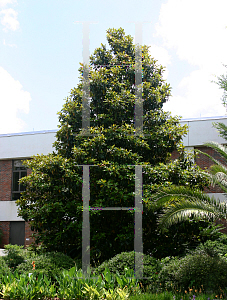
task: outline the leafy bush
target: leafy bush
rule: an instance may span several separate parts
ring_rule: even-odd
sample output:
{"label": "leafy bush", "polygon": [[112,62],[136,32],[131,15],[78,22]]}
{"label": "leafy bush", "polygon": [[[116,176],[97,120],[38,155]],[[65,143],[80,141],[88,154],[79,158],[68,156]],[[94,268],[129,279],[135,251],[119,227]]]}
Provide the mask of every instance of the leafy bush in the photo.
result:
{"label": "leafy bush", "polygon": [[[73,259],[66,255],[62,253],[56,252],[47,252],[49,253],[34,256],[27,259],[26,262],[21,263],[17,268],[18,273],[21,274],[25,272],[34,273],[41,273],[54,280],[55,276],[59,274],[63,269],[67,269],[67,270],[75,266],[75,262]],[[33,268],[34,265],[34,270]]]}
{"label": "leafy bush", "polygon": [[[96,272],[101,273],[105,270],[106,267],[109,268],[110,272],[114,273],[119,272],[120,276],[124,274],[124,269],[126,268],[135,270],[135,264],[134,251],[130,251],[132,252],[123,252],[119,254],[118,254],[111,259],[104,262],[98,267],[95,270]],[[148,284],[152,284],[153,288],[155,289],[158,276],[158,272],[159,273],[161,269],[161,265],[160,261],[148,255],[143,255],[143,277],[149,277],[149,279],[141,279],[140,281],[144,286],[144,287],[148,285]]]}
{"label": "leafy bush", "polygon": [[4,246],[6,254],[3,258],[8,266],[13,269],[15,269],[17,266],[25,261],[25,253],[23,249],[23,246],[13,245],[9,244]]}
{"label": "leafy bush", "polygon": [[[221,227],[213,224],[214,223],[203,220],[197,220],[192,218],[184,222],[182,222],[173,225],[164,232],[160,232],[160,231],[157,227],[157,215],[163,212],[159,209],[156,214],[147,214],[144,208],[143,217],[143,239],[147,241],[144,245],[144,253],[150,254],[156,258],[160,259],[164,258],[168,256],[181,257],[185,256],[189,250],[194,250],[201,242],[204,243],[208,240],[218,240],[222,241],[223,234],[220,231]],[[152,232],[152,236],[150,236],[149,232]]]}
{"label": "leafy bush", "polygon": [[0,257],[0,283],[2,283],[2,277],[9,275],[11,273],[10,269],[7,264],[3,258],[4,257]]}
{"label": "leafy bush", "polygon": [[218,240],[214,241],[209,240],[204,243],[205,244],[201,244],[196,248],[195,252],[203,254],[204,253],[211,256],[215,256],[219,255],[224,256],[226,253],[227,255],[227,244],[225,244],[222,242]]}
{"label": "leafy bush", "polygon": [[180,259],[176,257],[168,257],[166,258],[161,260],[163,265],[163,267],[159,274],[159,278],[160,288],[162,290],[166,290],[164,289],[170,290],[174,288],[176,288],[177,283],[176,280],[176,273],[180,266]]}
{"label": "leafy bush", "polygon": [[182,291],[186,290],[190,287],[194,287],[200,289],[202,286],[204,290],[209,291],[211,290],[220,292],[220,288],[224,289],[227,285],[227,262],[226,258],[220,256],[215,253],[209,253],[212,255],[208,255],[204,250],[198,250],[193,254],[189,254],[184,257],[180,259],[172,259],[169,263],[165,265],[161,271],[159,276],[159,280],[163,289],[177,289]]}

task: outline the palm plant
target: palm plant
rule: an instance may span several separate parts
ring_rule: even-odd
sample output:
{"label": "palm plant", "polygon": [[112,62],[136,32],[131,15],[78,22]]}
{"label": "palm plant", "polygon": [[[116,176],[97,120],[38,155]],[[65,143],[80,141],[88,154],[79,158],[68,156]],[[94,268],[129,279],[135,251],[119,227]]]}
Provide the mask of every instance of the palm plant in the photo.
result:
{"label": "palm plant", "polygon": [[[212,221],[220,219],[226,219],[227,215],[227,210],[226,203],[222,203],[213,197],[212,198],[198,190],[193,190],[187,187],[177,186],[170,186],[170,187],[161,189],[152,196],[153,200],[153,210],[157,210],[163,208],[162,212],[159,216],[158,220],[160,229],[163,230],[179,222],[189,219],[190,217],[197,218],[205,218]],[[218,184],[226,194],[227,192],[227,168],[225,165],[208,154],[197,150],[199,152],[209,157],[215,164],[211,166],[209,172],[201,171],[201,176],[206,176],[212,185]],[[210,147],[220,154],[223,159],[227,162],[227,147],[215,142],[204,143],[205,146]],[[214,126],[218,129],[220,134],[223,138],[227,139],[227,126],[222,123],[214,124]]]}
{"label": "palm plant", "polygon": [[[213,158],[213,157],[206,153],[200,151],[198,152],[202,153],[210,158],[215,164],[210,167],[210,170],[209,175],[207,172],[207,176],[208,176],[210,180],[212,185],[218,184],[226,194],[227,192],[227,168],[224,164],[217,160]],[[205,146],[210,147],[220,154],[220,155],[227,163],[227,147],[220,144],[216,142],[209,142],[204,144]]]}
{"label": "palm plant", "polygon": [[226,204],[221,202],[213,197],[212,198],[202,192],[198,190],[193,190],[187,187],[179,186],[170,186],[170,187],[162,189],[153,195],[153,200],[154,200],[152,209],[156,211],[162,207],[162,212],[159,216],[158,221],[160,229],[164,230],[172,225],[177,223],[188,219],[191,217],[199,219],[204,218],[211,221],[219,219],[225,219],[226,217],[227,209]]}

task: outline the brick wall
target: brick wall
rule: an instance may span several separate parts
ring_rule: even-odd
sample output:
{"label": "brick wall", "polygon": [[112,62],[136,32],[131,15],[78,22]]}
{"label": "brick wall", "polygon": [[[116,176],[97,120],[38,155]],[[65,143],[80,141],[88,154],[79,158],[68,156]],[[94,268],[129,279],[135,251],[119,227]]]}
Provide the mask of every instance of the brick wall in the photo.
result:
{"label": "brick wall", "polygon": [[12,178],[12,160],[3,160],[1,161],[0,162],[0,201],[10,201],[11,199]]}
{"label": "brick wall", "polygon": [[[12,160],[0,160],[0,201],[11,201],[12,179]],[[4,244],[5,245],[9,244],[10,230],[10,221],[0,221],[0,229],[2,230],[3,234],[2,241],[0,245],[0,248],[4,248]],[[26,246],[30,245],[33,241],[31,237],[32,232],[31,230],[28,222],[25,222],[25,240],[24,245]],[[27,175],[31,174],[31,170],[29,168],[27,171]]]}
{"label": "brick wall", "polygon": [[[196,157],[195,162],[198,166],[200,166],[203,170],[208,169],[213,165],[215,164],[210,158],[203,154],[199,153]],[[197,147],[193,148],[196,150],[197,149],[203,152],[208,154],[215,159],[219,161],[226,166],[227,166],[225,159],[222,158],[221,155],[211,148],[203,146],[201,147]],[[203,190],[207,193],[223,193],[224,191],[217,185],[213,186],[215,187],[211,186],[209,188],[205,188],[205,190]]]}
{"label": "brick wall", "polygon": [[[195,151],[197,149],[203,152],[208,154],[214,158],[215,159],[219,161],[226,166],[227,166],[225,159],[222,158],[221,155],[211,148],[203,146],[201,147],[194,147]],[[214,163],[210,158],[203,154],[201,154],[199,153],[196,158],[195,162],[203,169],[204,169],[208,168],[214,164]]]}
{"label": "brick wall", "polygon": [[[27,246],[31,245],[34,241],[34,238],[33,240],[32,235],[33,231],[32,231],[30,226],[29,223],[30,222],[25,222],[25,246]],[[31,169],[27,169],[27,175],[29,175],[33,172],[32,171]]]}
{"label": "brick wall", "polygon": [[[200,153],[196,156],[195,163],[203,169],[207,169],[215,163],[210,159],[210,158],[203,154],[200,154]],[[194,150],[198,149],[199,150],[203,152],[208,154],[225,165],[227,168],[227,164],[225,160],[225,159],[222,158],[221,155],[211,148],[203,146],[199,147],[194,147]],[[176,150],[174,150],[171,155],[171,160],[173,160],[178,159],[180,155],[178,151]]]}
{"label": "brick wall", "polygon": [[[0,201],[10,201],[11,199],[12,178],[12,160],[2,160],[4,161],[0,161]],[[10,221],[6,221],[4,222],[0,222],[0,230],[1,228],[3,234],[2,241],[0,245],[0,249],[4,247],[4,245],[9,244]]]}
{"label": "brick wall", "polygon": [[[1,229],[3,234],[2,238],[2,242],[0,244],[0,248],[4,248],[4,244],[5,245],[9,244],[10,234],[10,221],[1,221],[0,224],[0,229]],[[33,232],[30,227],[29,224],[29,222],[25,222],[25,235],[24,246],[28,246],[31,245],[34,240],[31,236]]]}
{"label": "brick wall", "polygon": [[0,228],[2,231],[3,235],[1,245],[0,243],[0,248],[4,248],[4,244],[5,245],[9,244],[9,238],[10,226],[10,222],[8,221],[2,222],[4,221],[0,222]]}
{"label": "brick wall", "polygon": [[180,155],[178,151],[176,150],[174,150],[171,155],[171,160],[174,161],[174,160],[179,158]]}
{"label": "brick wall", "polygon": [[33,232],[31,229],[30,224],[29,226],[29,222],[25,222],[25,246],[28,246],[32,244],[33,241],[34,243],[34,240],[31,236]]}

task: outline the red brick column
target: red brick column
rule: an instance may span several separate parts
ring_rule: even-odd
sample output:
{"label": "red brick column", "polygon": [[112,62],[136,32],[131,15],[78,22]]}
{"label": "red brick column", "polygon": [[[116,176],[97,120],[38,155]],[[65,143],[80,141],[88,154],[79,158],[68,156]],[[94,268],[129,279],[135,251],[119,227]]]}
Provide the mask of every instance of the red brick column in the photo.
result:
{"label": "red brick column", "polygon": [[12,160],[3,160],[1,161],[0,162],[0,201],[10,201],[11,199],[12,180]]}
{"label": "red brick column", "polygon": [[[203,154],[199,153],[198,154],[196,157],[195,162],[200,168],[204,169],[209,169],[211,166],[215,164],[209,157]],[[195,147],[195,151],[197,149],[203,152],[208,154],[212,157],[220,162],[226,166],[227,166],[226,161],[226,160],[222,158],[220,154],[218,153],[213,149],[209,147],[201,146],[203,147]],[[213,186],[215,187],[211,186],[209,188],[205,188],[204,191],[206,193],[223,193],[223,190],[217,185]]]}
{"label": "red brick column", "polygon": [[174,150],[171,154],[171,160],[174,161],[175,159],[179,159],[180,153],[176,150]]}
{"label": "red brick column", "polygon": [[[221,155],[211,148],[209,147],[201,146],[203,147],[194,147],[195,151],[197,149],[203,152],[208,154],[212,157],[220,162],[226,166],[227,166],[226,161],[226,160],[221,157]],[[203,169],[209,168],[211,166],[215,164],[210,158],[203,154],[201,154],[199,153],[196,157],[195,161],[197,165],[201,167]]]}
{"label": "red brick column", "polygon": [[4,248],[4,244],[5,245],[9,244],[9,240],[10,226],[10,222],[8,221],[4,221],[0,222],[0,229],[2,230],[3,234],[2,241],[0,245],[0,248]]}
{"label": "red brick column", "polygon": [[[31,229],[30,224],[29,226],[29,222],[25,222],[25,247],[31,245],[34,241],[34,240],[31,236],[33,232]],[[29,175],[33,172],[32,171],[31,169],[27,169],[27,175]]]}
{"label": "red brick column", "polygon": [[31,236],[33,232],[31,229],[30,224],[29,226],[29,222],[25,222],[25,246],[27,246],[31,245],[34,241],[34,240]]}
{"label": "red brick column", "polygon": [[[12,179],[12,160],[1,160],[0,163],[0,201],[10,201],[11,199]],[[10,221],[3,221],[1,222],[0,223],[0,228],[2,231],[3,235],[2,239],[2,243],[0,245],[1,248],[4,248],[4,245],[9,244]]]}

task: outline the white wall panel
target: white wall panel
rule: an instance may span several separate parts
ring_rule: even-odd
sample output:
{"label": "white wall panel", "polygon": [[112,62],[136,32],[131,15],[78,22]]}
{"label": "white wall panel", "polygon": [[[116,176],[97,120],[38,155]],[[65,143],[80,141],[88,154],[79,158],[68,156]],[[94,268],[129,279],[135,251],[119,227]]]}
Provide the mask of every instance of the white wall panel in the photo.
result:
{"label": "white wall panel", "polygon": [[181,123],[182,125],[187,124],[188,128],[188,132],[187,136],[183,138],[184,147],[185,146],[202,146],[205,142],[214,141],[222,144],[226,144],[227,143],[224,139],[220,137],[218,132],[216,128],[214,128],[212,123],[216,123],[219,122],[223,123],[227,126],[227,117],[221,117],[217,118],[208,118],[200,119],[182,120]]}
{"label": "white wall panel", "polygon": [[207,194],[211,197],[214,197],[216,200],[220,200],[220,202],[227,202],[227,198],[224,193],[209,193]]}
{"label": "white wall panel", "polygon": [[15,202],[16,201],[0,201],[0,221],[25,221],[20,217],[18,217],[17,212],[17,206]]}
{"label": "white wall panel", "polygon": [[53,151],[55,149],[51,146],[55,140],[56,130],[50,130],[52,131],[35,132],[16,134],[4,135],[0,135],[0,159],[26,158],[28,158],[34,155],[41,154],[47,154]]}
{"label": "white wall panel", "polygon": [[[28,158],[34,155],[41,154],[48,154],[54,150],[52,146],[53,143],[56,139],[55,135],[56,135],[57,130],[49,130],[45,131],[11,134],[6,134],[0,135],[0,159]],[[214,128],[212,124],[214,122],[222,122],[227,125],[227,116],[223,117],[210,118],[198,119],[193,119],[183,120],[180,122],[182,125],[187,124],[188,128],[188,134],[183,138],[183,142],[184,146],[188,147],[193,146],[200,146],[209,141],[215,141],[223,144],[227,142],[219,136],[217,129]]]}

